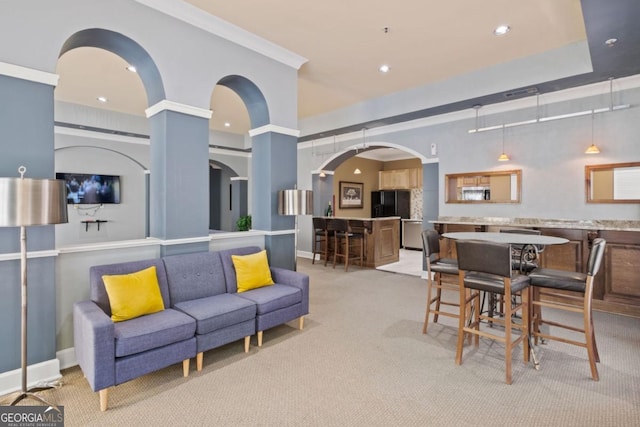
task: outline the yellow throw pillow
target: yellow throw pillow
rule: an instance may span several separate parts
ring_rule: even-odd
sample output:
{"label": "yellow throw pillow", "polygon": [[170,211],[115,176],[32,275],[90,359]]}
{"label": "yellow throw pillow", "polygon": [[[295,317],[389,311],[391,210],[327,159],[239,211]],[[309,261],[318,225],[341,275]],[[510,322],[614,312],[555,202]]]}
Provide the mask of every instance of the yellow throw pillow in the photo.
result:
{"label": "yellow throw pillow", "polygon": [[135,318],[146,314],[150,314],[164,310],[164,305],[157,278],[156,267],[153,266],[148,268],[134,273],[121,275],[103,275],[102,278],[109,298],[112,315],[111,318],[114,322],[119,322]]}
{"label": "yellow throw pillow", "polygon": [[274,284],[269,268],[266,250],[263,250],[257,253],[243,256],[236,255],[232,255],[232,259],[237,277],[237,291],[238,293]]}

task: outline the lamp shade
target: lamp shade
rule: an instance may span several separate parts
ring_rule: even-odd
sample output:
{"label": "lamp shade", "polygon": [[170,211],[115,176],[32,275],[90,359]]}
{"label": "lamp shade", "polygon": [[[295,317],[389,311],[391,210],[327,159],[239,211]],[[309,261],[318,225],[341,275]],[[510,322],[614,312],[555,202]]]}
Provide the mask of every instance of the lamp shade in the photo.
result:
{"label": "lamp shade", "polygon": [[309,190],[287,189],[289,190],[282,190],[278,192],[278,213],[281,215],[313,215],[313,192]]}
{"label": "lamp shade", "polygon": [[0,178],[0,227],[9,227],[56,224],[68,222],[67,213],[66,186],[64,180],[46,179],[6,178]]}

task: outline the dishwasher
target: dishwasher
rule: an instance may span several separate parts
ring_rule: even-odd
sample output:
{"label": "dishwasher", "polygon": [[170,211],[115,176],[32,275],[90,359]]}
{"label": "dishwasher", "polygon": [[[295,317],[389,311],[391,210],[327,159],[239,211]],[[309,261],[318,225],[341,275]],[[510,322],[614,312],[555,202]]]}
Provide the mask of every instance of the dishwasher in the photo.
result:
{"label": "dishwasher", "polygon": [[406,249],[413,249],[422,250],[422,240],[421,236],[422,230],[422,220],[412,219],[402,219],[402,247]]}

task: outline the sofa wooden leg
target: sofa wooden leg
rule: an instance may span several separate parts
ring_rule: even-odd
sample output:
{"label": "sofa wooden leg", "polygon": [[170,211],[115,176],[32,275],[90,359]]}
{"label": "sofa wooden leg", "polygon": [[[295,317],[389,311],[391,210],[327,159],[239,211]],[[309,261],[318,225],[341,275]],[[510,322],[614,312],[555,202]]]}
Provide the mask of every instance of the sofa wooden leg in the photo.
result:
{"label": "sofa wooden leg", "polygon": [[257,334],[258,347],[260,347],[262,346],[263,336],[263,331],[258,331]]}
{"label": "sofa wooden leg", "polygon": [[189,375],[190,359],[187,359],[183,360],[183,377],[187,377]]}
{"label": "sofa wooden leg", "polygon": [[202,370],[203,362],[203,352],[199,352],[201,353],[197,353],[196,358],[196,367],[198,372]]}
{"label": "sofa wooden leg", "polygon": [[250,336],[246,336],[244,339],[244,349],[245,353],[248,353],[250,345]]}
{"label": "sofa wooden leg", "polygon": [[100,410],[103,411],[103,412],[107,410],[108,402],[108,389],[106,388],[99,391],[100,406]]}
{"label": "sofa wooden leg", "polygon": [[304,327],[304,316],[300,316],[298,320],[299,331],[300,329],[301,331]]}

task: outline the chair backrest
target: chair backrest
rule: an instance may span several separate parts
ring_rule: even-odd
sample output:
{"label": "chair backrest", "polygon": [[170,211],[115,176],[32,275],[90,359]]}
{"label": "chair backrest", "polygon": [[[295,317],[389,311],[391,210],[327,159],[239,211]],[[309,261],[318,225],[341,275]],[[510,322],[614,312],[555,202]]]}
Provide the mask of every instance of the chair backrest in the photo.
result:
{"label": "chair backrest", "polygon": [[424,256],[432,263],[437,262],[441,256],[439,256],[440,250],[440,243],[439,241],[440,237],[438,233],[434,230],[427,229],[422,231],[422,239]]}
{"label": "chair backrest", "polygon": [[313,217],[312,220],[314,229],[319,231],[323,231],[327,229],[327,222],[326,218],[318,217]]}
{"label": "chair backrest", "polygon": [[507,244],[490,242],[475,240],[456,240],[456,247],[458,259],[458,266],[459,270],[487,273],[497,275],[503,277],[511,277],[512,272],[511,255],[511,245]]}
{"label": "chair backrest", "polygon": [[357,220],[351,219],[349,220],[348,221],[348,226],[350,231],[354,233],[363,234],[364,234],[365,230],[365,225],[363,220]]}
{"label": "chair backrest", "polygon": [[587,274],[591,276],[595,276],[599,270],[604,253],[605,249],[606,241],[601,238],[596,238],[592,243],[592,247],[589,256],[587,267]]}
{"label": "chair backrest", "polygon": [[328,221],[327,228],[329,230],[333,230],[339,232],[348,232],[349,228],[348,224],[348,220],[339,218],[332,218],[332,219]]}
{"label": "chair backrest", "polygon": [[[541,235],[541,232],[539,230],[522,228],[506,228],[504,229],[500,229],[500,233],[524,234],[533,235]],[[538,252],[540,252],[544,249],[544,245],[532,245],[537,248]],[[514,247],[521,248],[526,245],[511,245]]]}

